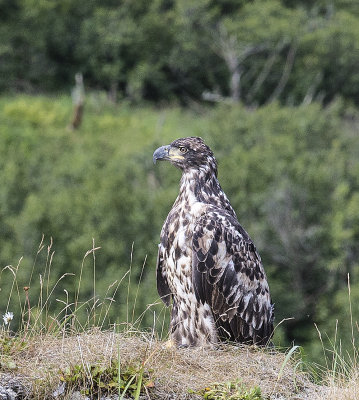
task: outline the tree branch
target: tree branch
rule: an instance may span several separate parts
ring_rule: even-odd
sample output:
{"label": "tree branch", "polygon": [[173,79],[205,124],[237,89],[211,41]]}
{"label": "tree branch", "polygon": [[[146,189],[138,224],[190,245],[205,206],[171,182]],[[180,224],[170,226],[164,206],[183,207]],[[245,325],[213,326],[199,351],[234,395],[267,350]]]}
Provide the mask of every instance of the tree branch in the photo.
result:
{"label": "tree branch", "polygon": [[270,103],[277,99],[281,94],[285,87],[289,79],[289,77],[293,67],[296,53],[297,49],[297,44],[295,43],[290,46],[287,56],[285,66],[284,66],[282,75],[277,86],[270,97],[267,103]]}
{"label": "tree branch", "polygon": [[303,99],[302,104],[306,104],[304,105],[310,104],[313,100],[314,95],[321,81],[322,81],[323,75],[322,71],[319,71],[314,78],[314,80],[313,82],[308,89],[306,94]]}
{"label": "tree branch", "polygon": [[281,50],[288,44],[287,40],[283,39],[277,42],[277,44],[275,48],[271,54],[267,59],[260,73],[251,87],[246,97],[248,103],[250,103],[265,81],[269,74],[273,65],[277,58]]}

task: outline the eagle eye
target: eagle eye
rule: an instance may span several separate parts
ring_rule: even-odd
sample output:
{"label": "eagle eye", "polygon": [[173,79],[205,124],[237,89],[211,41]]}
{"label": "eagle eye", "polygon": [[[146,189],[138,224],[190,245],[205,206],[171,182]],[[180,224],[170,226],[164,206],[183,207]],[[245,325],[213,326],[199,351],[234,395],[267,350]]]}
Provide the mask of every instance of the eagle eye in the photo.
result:
{"label": "eagle eye", "polygon": [[182,147],[179,147],[180,152],[183,153],[183,154],[187,152],[189,150],[185,147],[181,146]]}

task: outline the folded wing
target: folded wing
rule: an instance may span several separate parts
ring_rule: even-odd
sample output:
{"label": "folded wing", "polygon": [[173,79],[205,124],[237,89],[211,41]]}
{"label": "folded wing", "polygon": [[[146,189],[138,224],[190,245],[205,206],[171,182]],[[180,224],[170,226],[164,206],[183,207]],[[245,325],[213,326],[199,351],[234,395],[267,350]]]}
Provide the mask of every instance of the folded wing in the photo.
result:
{"label": "folded wing", "polygon": [[212,207],[200,217],[195,226],[192,242],[193,259],[192,257],[193,282],[197,299],[203,303],[208,303],[212,310],[219,336],[223,339],[227,339],[245,343],[266,344],[272,335],[273,329],[273,313],[267,280],[260,258],[249,236],[232,215],[223,210]]}

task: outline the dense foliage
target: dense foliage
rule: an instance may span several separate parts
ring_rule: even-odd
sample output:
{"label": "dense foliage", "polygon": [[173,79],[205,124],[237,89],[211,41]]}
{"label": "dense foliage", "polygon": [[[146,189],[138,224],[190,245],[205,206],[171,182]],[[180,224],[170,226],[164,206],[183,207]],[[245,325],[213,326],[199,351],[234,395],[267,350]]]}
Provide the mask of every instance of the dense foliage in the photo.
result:
{"label": "dense foliage", "polygon": [[[125,104],[114,106],[98,95],[88,96],[84,124],[78,132],[67,131],[66,125],[71,115],[71,101],[65,98],[31,97],[3,97],[0,102],[2,128],[0,148],[0,208],[1,235],[0,266],[16,265],[22,255],[17,282],[20,288],[28,284],[31,306],[37,306],[41,283],[51,288],[63,274],[74,273],[59,281],[49,306],[49,313],[63,308],[61,301],[74,302],[84,255],[94,245],[102,248],[96,251],[95,268],[96,296],[113,295],[114,287],[107,289],[114,281],[122,278],[132,262],[131,281],[121,285],[114,296],[115,302],[108,313],[111,322],[131,320],[134,301],[136,296],[135,319],[152,303],[158,299],[155,287],[155,262],[160,228],[178,190],[179,171],[165,163],[153,166],[152,153],[155,148],[181,136],[200,135],[212,146],[219,161],[219,178],[241,221],[256,243],[264,261],[276,307],[276,321],[294,317],[278,326],[276,342],[284,344],[292,340],[313,352],[320,351],[314,322],[332,338],[336,319],[340,321],[341,337],[344,342],[350,340],[350,327],[347,274],[351,276],[351,293],[354,318],[359,318],[358,244],[359,236],[359,140],[355,112],[349,113],[340,101],[323,110],[318,104],[288,107],[272,104],[251,112],[240,106],[226,105],[196,113],[173,108],[162,109],[132,108]],[[94,261],[91,254],[83,263],[80,302],[91,298],[94,290]],[[1,293],[0,310],[5,310],[11,286],[12,274],[6,268],[0,276]],[[43,233],[47,246],[53,238],[50,254],[55,251],[49,272],[46,248],[34,259]],[[154,310],[160,311],[162,306],[151,308],[142,319],[143,326],[152,326]],[[146,260],[139,289],[137,285],[146,255]],[[25,303],[25,294],[20,291],[20,302]],[[12,302],[16,302],[17,294],[14,290]]]}
{"label": "dense foliage", "polygon": [[0,0],[0,89],[33,91],[42,90],[61,90],[71,87],[75,72],[83,72],[88,87],[106,89],[114,100],[118,95],[136,101],[142,100],[161,101],[175,100],[184,103],[203,98],[216,101],[224,97],[250,105],[266,104],[276,100],[288,104],[306,104],[315,100],[327,103],[339,95],[358,104],[359,76],[359,6],[356,0],[322,0],[313,2],[305,0],[199,0],[195,2],[184,0],[95,0],[91,1],[77,0]]}

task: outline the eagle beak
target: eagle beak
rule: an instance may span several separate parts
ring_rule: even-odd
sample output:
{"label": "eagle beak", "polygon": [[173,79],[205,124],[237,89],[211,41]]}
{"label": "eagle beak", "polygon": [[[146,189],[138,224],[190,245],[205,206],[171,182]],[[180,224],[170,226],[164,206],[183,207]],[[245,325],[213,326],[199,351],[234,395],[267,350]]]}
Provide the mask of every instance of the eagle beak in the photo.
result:
{"label": "eagle beak", "polygon": [[156,163],[156,161],[159,160],[170,160],[169,149],[170,151],[170,146],[168,145],[164,146],[159,147],[157,150],[156,149],[153,155],[153,161],[155,165]]}

